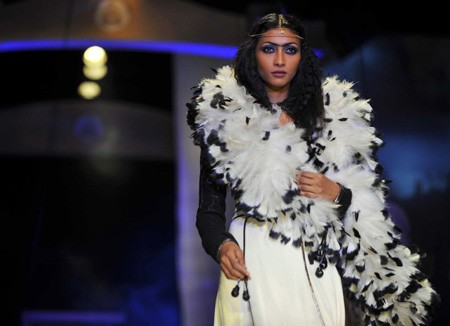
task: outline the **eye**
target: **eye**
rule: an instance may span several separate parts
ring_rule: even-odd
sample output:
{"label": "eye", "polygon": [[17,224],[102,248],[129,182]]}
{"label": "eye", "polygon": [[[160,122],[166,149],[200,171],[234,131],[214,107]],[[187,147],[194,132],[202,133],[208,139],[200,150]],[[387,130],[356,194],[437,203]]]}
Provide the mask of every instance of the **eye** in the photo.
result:
{"label": "eye", "polygon": [[275,52],[275,48],[272,46],[270,45],[266,45],[262,47],[262,51],[265,53],[273,53]]}
{"label": "eye", "polygon": [[296,54],[298,51],[299,50],[295,47],[291,46],[289,48],[288,46],[285,50],[285,53],[292,55]]}

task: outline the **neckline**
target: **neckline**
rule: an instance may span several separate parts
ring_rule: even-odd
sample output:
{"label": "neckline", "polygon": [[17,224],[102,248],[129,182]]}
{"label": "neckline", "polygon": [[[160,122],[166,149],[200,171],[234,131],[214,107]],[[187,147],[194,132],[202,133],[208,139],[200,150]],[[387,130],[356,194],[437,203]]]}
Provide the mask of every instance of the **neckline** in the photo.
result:
{"label": "neckline", "polygon": [[273,103],[272,106],[273,109],[280,110],[281,112],[281,116],[280,114],[279,120],[282,116],[283,114],[284,113],[287,118],[287,121],[283,124],[281,120],[280,119],[280,124],[281,122],[283,126],[289,123],[294,123],[294,119],[282,108],[282,106],[277,103]]}

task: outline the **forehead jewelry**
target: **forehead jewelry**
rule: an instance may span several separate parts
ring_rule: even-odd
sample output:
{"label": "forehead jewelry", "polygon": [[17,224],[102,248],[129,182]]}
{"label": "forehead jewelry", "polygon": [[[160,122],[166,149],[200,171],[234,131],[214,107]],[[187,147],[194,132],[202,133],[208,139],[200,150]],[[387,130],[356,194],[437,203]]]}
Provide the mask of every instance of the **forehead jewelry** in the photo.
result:
{"label": "forehead jewelry", "polygon": [[282,27],[282,16],[280,15],[278,15],[278,27],[280,30],[281,34],[284,34],[284,29]]}
{"label": "forehead jewelry", "polygon": [[[304,38],[296,34],[292,35],[286,35],[285,32],[285,28],[283,28],[282,23],[283,19],[282,18],[282,14],[278,15],[278,27],[280,30],[280,34],[278,35],[271,35],[266,37],[288,37],[302,39]],[[259,33],[261,34],[253,34],[249,36],[251,37],[259,37],[263,36],[263,33]]]}

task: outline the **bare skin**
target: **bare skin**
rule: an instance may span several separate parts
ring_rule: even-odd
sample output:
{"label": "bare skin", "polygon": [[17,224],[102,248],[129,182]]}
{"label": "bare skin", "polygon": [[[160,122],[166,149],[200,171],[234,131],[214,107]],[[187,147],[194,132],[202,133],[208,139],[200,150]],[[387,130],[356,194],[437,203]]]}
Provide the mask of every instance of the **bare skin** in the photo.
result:
{"label": "bare skin", "polygon": [[233,280],[241,279],[242,280],[246,278],[250,280],[251,278],[246,266],[242,251],[236,243],[232,241],[228,241],[222,245],[220,252],[220,266],[222,270],[228,279]]}
{"label": "bare skin", "polygon": [[[300,61],[300,42],[289,29],[284,29],[284,36],[281,38],[279,29],[273,29],[266,32],[261,36],[256,48],[256,52],[258,72],[262,79],[266,88],[269,99],[271,103],[278,103],[287,98],[290,83],[295,74],[298,65]],[[329,201],[333,201],[339,193],[340,188],[339,185],[322,174],[303,171],[298,171],[295,180],[297,181],[301,196],[312,198],[323,198]],[[220,252],[220,266],[226,277],[231,280],[244,279],[251,279],[250,274],[246,266],[242,251],[238,245],[232,241],[228,241],[222,245]],[[281,124],[292,123],[293,119],[283,112],[280,117]],[[273,71],[282,71],[286,74],[274,74]]]}

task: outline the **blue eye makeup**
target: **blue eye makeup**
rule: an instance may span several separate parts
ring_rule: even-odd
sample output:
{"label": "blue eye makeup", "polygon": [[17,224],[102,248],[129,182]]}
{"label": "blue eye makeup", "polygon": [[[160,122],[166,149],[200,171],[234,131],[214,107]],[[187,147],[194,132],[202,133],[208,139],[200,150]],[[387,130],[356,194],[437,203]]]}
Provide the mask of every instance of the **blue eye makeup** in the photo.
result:
{"label": "blue eye makeup", "polygon": [[290,46],[285,49],[285,53],[292,55],[296,54],[298,51],[298,49],[296,47]]}
{"label": "blue eye makeup", "polygon": [[285,46],[277,45],[265,44],[267,45],[264,45],[259,49],[263,52],[267,54],[275,53],[276,52],[278,47],[282,47],[284,52],[287,54],[292,55],[293,55],[297,54],[299,50],[297,47],[289,45]]}
{"label": "blue eye makeup", "polygon": [[266,45],[262,47],[262,51],[265,53],[273,53],[275,52],[275,48],[272,46],[270,45]]}

